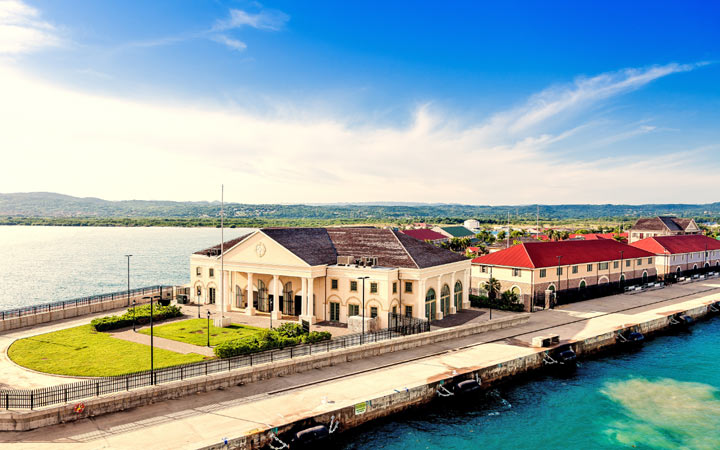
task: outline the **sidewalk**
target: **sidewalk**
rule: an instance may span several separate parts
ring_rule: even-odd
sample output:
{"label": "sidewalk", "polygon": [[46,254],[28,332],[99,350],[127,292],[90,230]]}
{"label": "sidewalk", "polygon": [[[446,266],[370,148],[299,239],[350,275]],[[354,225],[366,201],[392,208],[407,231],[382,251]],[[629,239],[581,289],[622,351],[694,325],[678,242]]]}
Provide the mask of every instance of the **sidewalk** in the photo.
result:
{"label": "sidewalk", "polygon": [[708,281],[679,286],[633,295],[620,295],[568,305],[561,308],[534,313],[527,324],[513,328],[494,331],[457,340],[350,362],[326,368],[155,404],[123,412],[27,432],[9,432],[0,434],[0,441],[14,444],[14,448],[70,448],[77,449],[114,448],[135,448],[140,441],[155,449],[195,448],[220,442],[225,437],[231,438],[387,394],[396,390],[426,384],[427,380],[445,376],[453,370],[465,367],[482,367],[538,351],[528,346],[532,336],[550,331],[558,333],[562,339],[579,339],[615,330],[623,324],[649,320],[672,311],[687,309],[707,301],[720,299],[720,282]]}
{"label": "sidewalk", "polygon": [[[215,356],[212,347],[200,346],[191,344],[154,336],[153,339],[153,346],[162,349],[184,354],[195,353],[211,357]],[[133,331],[132,329],[122,331],[110,333],[113,337],[124,340],[150,346],[151,336]]]}

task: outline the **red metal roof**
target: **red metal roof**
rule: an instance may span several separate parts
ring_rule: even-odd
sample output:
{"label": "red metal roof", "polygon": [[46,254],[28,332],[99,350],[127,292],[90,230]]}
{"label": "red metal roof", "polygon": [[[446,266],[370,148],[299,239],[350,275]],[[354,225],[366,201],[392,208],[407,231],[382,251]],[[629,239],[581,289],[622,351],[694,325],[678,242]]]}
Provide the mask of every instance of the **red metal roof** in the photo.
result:
{"label": "red metal roof", "polygon": [[596,240],[577,240],[521,243],[510,248],[473,259],[473,264],[492,265],[498,265],[512,267],[534,268],[553,267],[558,265],[558,256],[561,256],[560,265],[564,266],[568,265],[609,261],[644,257],[653,257],[653,253],[610,239],[600,239]]}
{"label": "red metal roof", "polygon": [[416,239],[424,241],[427,240],[435,241],[436,240],[446,240],[447,237],[437,232],[433,231],[429,229],[409,229],[407,230],[399,230],[403,233]]}
{"label": "red metal roof", "polygon": [[[572,239],[581,238],[586,240],[609,239],[614,239],[616,233],[589,233],[587,234],[571,234],[570,237]],[[619,233],[618,235],[625,240],[627,239],[629,233]]]}
{"label": "red metal roof", "polygon": [[707,250],[716,250],[720,249],[720,241],[703,235],[673,235],[671,236],[659,236],[647,238],[633,243],[632,246],[652,252],[656,254],[678,254],[694,252],[699,252]]}

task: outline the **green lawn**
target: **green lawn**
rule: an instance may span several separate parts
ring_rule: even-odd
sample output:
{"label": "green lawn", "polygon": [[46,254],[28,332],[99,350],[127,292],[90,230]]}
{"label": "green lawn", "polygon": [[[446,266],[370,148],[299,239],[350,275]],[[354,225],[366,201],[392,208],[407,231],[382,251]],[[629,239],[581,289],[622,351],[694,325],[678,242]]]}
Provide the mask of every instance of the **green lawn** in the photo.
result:
{"label": "green lawn", "polygon": [[[160,337],[196,345],[207,346],[207,332],[208,320],[203,318],[179,321],[154,327],[154,335]],[[216,327],[210,322],[210,345],[214,346],[222,342],[258,334],[265,329],[237,324],[233,324],[225,328]],[[138,332],[148,335],[150,334],[150,328],[144,328]]]}
{"label": "green lawn", "polygon": [[[7,351],[9,356],[16,364],[41,372],[64,375],[83,376],[109,376],[150,369],[150,347],[146,345],[130,342],[115,338],[106,333],[95,331],[89,324],[22,339],[14,342]],[[201,355],[193,353],[187,355],[156,348],[154,352],[154,364],[156,368],[200,361],[205,358]]]}

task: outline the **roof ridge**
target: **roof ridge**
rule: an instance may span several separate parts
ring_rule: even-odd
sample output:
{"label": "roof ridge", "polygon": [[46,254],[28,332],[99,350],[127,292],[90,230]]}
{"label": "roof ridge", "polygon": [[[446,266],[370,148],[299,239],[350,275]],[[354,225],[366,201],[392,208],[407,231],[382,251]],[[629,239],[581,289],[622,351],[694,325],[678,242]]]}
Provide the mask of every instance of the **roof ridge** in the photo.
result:
{"label": "roof ridge", "polygon": [[419,265],[412,256],[405,246],[400,240],[398,236],[395,231],[396,230],[389,230],[401,247],[405,252],[418,269],[420,269]]}
{"label": "roof ridge", "polygon": [[521,242],[520,244],[525,252],[532,267],[532,268],[536,268],[535,264],[532,258],[529,254],[525,245],[527,243]]}

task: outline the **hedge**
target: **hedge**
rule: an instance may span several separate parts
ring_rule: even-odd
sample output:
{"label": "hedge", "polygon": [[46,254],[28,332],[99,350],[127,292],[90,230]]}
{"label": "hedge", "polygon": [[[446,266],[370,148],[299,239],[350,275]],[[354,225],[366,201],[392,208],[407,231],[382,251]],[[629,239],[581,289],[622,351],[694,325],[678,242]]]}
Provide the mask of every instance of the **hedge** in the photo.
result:
{"label": "hedge", "polygon": [[508,298],[502,297],[491,300],[484,296],[479,296],[470,294],[470,298],[471,306],[479,308],[492,308],[492,309],[509,311],[520,312],[524,312],[524,305]]}
{"label": "hedge", "polygon": [[286,323],[275,329],[265,330],[261,334],[223,342],[214,347],[214,351],[215,355],[221,358],[225,358],[268,350],[285,348],[297,345],[302,343],[311,344],[331,339],[331,333],[314,331],[306,334],[299,324],[290,323]]}
{"label": "hedge", "polygon": [[[90,324],[95,330],[101,332],[132,326],[134,320],[136,324],[145,324],[150,322],[150,304],[129,308],[125,313],[119,316],[109,316],[93,319]],[[161,321],[170,318],[182,316],[182,311],[178,306],[174,305],[167,306],[153,305],[153,321]]]}

